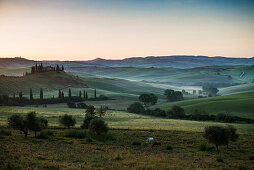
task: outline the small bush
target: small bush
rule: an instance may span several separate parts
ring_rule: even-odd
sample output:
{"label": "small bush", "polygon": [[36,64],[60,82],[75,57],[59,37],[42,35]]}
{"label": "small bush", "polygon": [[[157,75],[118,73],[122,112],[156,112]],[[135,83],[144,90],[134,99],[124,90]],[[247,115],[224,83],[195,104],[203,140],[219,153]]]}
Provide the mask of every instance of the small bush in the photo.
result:
{"label": "small bush", "polygon": [[123,159],[122,154],[118,152],[114,157],[114,160],[122,160]]}
{"label": "small bush", "polygon": [[86,132],[83,130],[69,130],[67,131],[66,131],[65,135],[66,137],[75,138],[82,139],[86,137]]}
{"label": "small bush", "polygon": [[46,139],[50,137],[48,136],[53,136],[53,134],[54,136],[53,131],[49,130],[42,130],[37,138],[42,139]]}
{"label": "small bush", "polygon": [[69,115],[65,114],[64,116],[60,116],[59,118],[59,122],[62,126],[63,125],[68,128],[73,127],[74,127],[76,123],[76,119],[71,116],[73,115]]}
{"label": "small bush", "polygon": [[11,134],[12,134],[10,130],[5,129],[1,129],[0,131],[0,135],[7,136],[11,136]]}
{"label": "small bush", "polygon": [[249,156],[249,160],[254,160],[254,155],[250,155],[252,156]]}
{"label": "small bush", "polygon": [[107,133],[109,128],[108,127],[106,123],[101,119],[97,118],[98,119],[92,119],[89,125],[89,128],[90,132],[91,132],[96,135],[99,135],[105,133],[105,134]]}
{"label": "small bush", "polygon": [[222,156],[221,155],[217,155],[216,157],[216,161],[219,162],[224,162]]}
{"label": "small bush", "polygon": [[108,134],[102,133],[102,134],[94,136],[95,139],[99,141],[115,141],[116,140],[114,136],[110,134]]}
{"label": "small bush", "polygon": [[208,151],[209,149],[209,147],[207,143],[201,143],[199,147],[199,150],[202,151]]}
{"label": "small bush", "polygon": [[166,146],[166,150],[173,150],[172,146],[168,145]]}
{"label": "small bush", "polygon": [[91,144],[92,140],[91,138],[87,138],[86,140],[89,144],[90,142]]}
{"label": "small bush", "polygon": [[73,102],[68,102],[67,105],[69,108],[76,108],[76,104]]}
{"label": "small bush", "polygon": [[137,146],[141,146],[141,142],[137,141],[133,141],[132,145]]}

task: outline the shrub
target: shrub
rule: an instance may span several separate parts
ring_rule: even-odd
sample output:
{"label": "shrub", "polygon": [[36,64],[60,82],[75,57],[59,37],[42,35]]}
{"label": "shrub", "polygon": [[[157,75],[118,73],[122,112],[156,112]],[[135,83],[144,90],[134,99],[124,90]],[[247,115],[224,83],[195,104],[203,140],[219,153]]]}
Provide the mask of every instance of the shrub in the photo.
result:
{"label": "shrub", "polygon": [[68,128],[75,126],[76,122],[76,121],[73,117],[72,119],[72,115],[68,115],[66,114],[63,116],[59,117],[59,123],[64,126]]}
{"label": "shrub", "polygon": [[132,145],[137,146],[141,146],[141,142],[137,141],[133,141]]}
{"label": "shrub", "polygon": [[173,106],[172,109],[173,117],[178,118],[184,118],[185,117],[185,113],[183,108],[179,106],[175,106],[177,105]]}
{"label": "shrub", "polygon": [[95,115],[95,107],[92,105],[88,105],[86,108],[86,113],[91,115]]}
{"label": "shrub", "polygon": [[218,152],[219,152],[219,145],[227,145],[229,141],[229,139],[226,129],[224,127],[216,126],[209,126],[205,128],[204,136],[208,141],[208,142],[213,144],[215,145]]}
{"label": "shrub", "polygon": [[142,104],[138,102],[136,102],[132,104],[127,108],[127,111],[131,113],[142,114],[146,111],[145,110]]}
{"label": "shrub", "polygon": [[82,139],[86,137],[86,132],[83,130],[69,130],[67,131],[66,131],[65,135],[66,137],[75,138]]}
{"label": "shrub", "polygon": [[223,159],[224,158],[220,155],[217,155],[216,157],[216,161],[219,162],[224,162]]}
{"label": "shrub", "polygon": [[209,147],[207,143],[201,143],[199,147],[200,151],[208,151],[209,149]]}
{"label": "shrub", "polygon": [[7,136],[11,136],[12,134],[10,130],[5,129],[1,129],[0,131],[0,135]]}
{"label": "shrub", "polygon": [[254,160],[254,155],[250,155],[252,156],[249,156],[249,160]]}
{"label": "shrub", "polygon": [[28,131],[28,129],[27,120],[26,120],[22,117],[19,115],[13,115],[9,118],[8,119],[8,126],[14,129],[16,129],[22,131],[24,133],[25,137],[27,137]]}
{"label": "shrub", "polygon": [[78,103],[77,106],[77,108],[81,108],[84,109],[88,106],[84,103]]}
{"label": "shrub", "polygon": [[172,150],[173,149],[172,146],[168,145],[166,146],[166,150]]}
{"label": "shrub", "polygon": [[53,136],[53,134],[54,136],[53,131],[49,130],[44,130],[40,131],[40,132],[39,136],[36,137],[42,139],[46,139],[50,136]]}
{"label": "shrub", "polygon": [[123,159],[122,154],[118,152],[114,157],[114,160],[122,160]]}
{"label": "shrub", "polygon": [[76,108],[76,104],[73,102],[68,102],[67,104],[69,108]]}
{"label": "shrub", "polygon": [[99,119],[95,119],[91,120],[89,127],[89,130],[93,133],[97,135],[100,135],[102,133],[107,133],[108,131],[108,127],[106,123],[101,119],[97,118]]}
{"label": "shrub", "polygon": [[108,100],[108,97],[104,95],[101,95],[97,98],[100,100]]}
{"label": "shrub", "polygon": [[89,144],[90,142],[91,144],[92,140],[91,138],[87,138],[86,140]]}
{"label": "shrub", "polygon": [[98,118],[98,117],[92,114],[86,114],[84,120],[83,119],[83,124],[81,126],[82,129],[88,129],[91,121],[94,119]]}

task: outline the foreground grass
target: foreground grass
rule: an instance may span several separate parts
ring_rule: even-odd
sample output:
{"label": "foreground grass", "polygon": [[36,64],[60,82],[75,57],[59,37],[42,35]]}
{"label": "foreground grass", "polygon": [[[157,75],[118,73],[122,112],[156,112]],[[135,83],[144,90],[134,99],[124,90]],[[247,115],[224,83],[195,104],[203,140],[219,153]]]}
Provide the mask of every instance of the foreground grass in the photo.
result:
{"label": "foreground grass", "polygon": [[[212,122],[204,121],[206,122],[199,121],[181,120],[160,118],[156,117],[141,115],[134,114],[121,111],[108,111],[104,119],[108,123],[109,127],[117,129],[141,129],[139,130],[145,129],[147,130],[152,129],[173,130],[182,131],[203,132],[204,127],[212,125],[220,125],[224,126],[229,124],[224,123]],[[14,114],[19,114],[24,115],[29,112],[34,111],[40,116],[46,118],[49,122],[50,126],[58,127],[59,125],[58,121],[59,117],[65,114],[71,114],[77,121],[76,127],[80,127],[81,124],[85,115],[85,110],[83,109],[57,108],[52,106],[52,107],[48,106],[48,108],[23,107],[10,107],[6,106],[4,107],[0,107],[0,125],[6,126],[8,117]],[[254,134],[254,124],[240,124],[232,123],[231,125],[237,128],[238,132],[242,134]]]}
{"label": "foreground grass", "polygon": [[[251,135],[241,135],[238,141],[231,144],[228,151],[225,146],[220,147],[221,151],[220,157],[223,159],[223,162],[217,162],[216,159],[218,157],[214,147],[206,151],[199,151],[200,145],[206,141],[202,138],[202,133],[192,132],[153,130],[148,131],[136,130],[110,130],[110,135],[114,137],[110,140],[99,140],[95,138],[87,141],[88,137],[81,139],[76,139],[65,137],[65,130],[60,130],[52,129],[54,135],[46,139],[39,139],[33,138],[31,133],[26,140],[22,134],[17,131],[13,131],[12,136],[0,136],[0,166],[4,169],[10,168],[15,169],[79,169],[135,169],[150,168],[155,169],[178,168],[183,169],[187,168],[194,169],[254,169],[253,160],[249,159],[254,153],[254,147],[253,143],[254,137]],[[153,147],[145,142],[146,138],[152,136],[156,141],[160,141],[163,146]],[[133,144],[134,141],[142,144],[138,146]]]}

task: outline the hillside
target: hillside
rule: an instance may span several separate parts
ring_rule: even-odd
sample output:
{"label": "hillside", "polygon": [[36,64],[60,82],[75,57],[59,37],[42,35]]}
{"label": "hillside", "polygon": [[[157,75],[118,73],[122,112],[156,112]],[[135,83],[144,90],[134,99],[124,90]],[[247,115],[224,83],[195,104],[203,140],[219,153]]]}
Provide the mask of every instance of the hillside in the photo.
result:
{"label": "hillside", "polygon": [[[249,83],[253,82],[254,67],[250,66],[211,66],[192,68],[185,69],[167,68],[146,68],[124,67],[101,67],[92,66],[88,67],[70,67],[66,70],[73,71],[88,74],[96,76],[101,76],[126,79],[133,80],[157,83],[161,83],[180,86],[201,86],[205,83],[209,83],[213,84],[218,87],[225,87],[234,85],[238,84]],[[240,76],[244,71],[244,74],[241,78]]]}
{"label": "hillside", "polygon": [[219,57],[197,56],[191,56],[179,55],[177,56],[159,56],[153,57],[155,56],[143,57],[135,57],[127,58],[120,60],[110,60],[98,58],[93,60],[85,61],[39,61],[29,60],[22,58],[18,57],[14,58],[0,58],[0,66],[5,67],[13,67],[11,68],[20,67],[29,67],[37,63],[42,63],[45,65],[54,65],[58,64],[62,65],[63,64],[67,67],[97,66],[102,67],[129,67],[148,68],[152,67],[161,68],[166,68],[170,67],[177,68],[190,68],[206,66],[224,65],[222,66],[231,65],[254,65],[254,58],[241,58]]}
{"label": "hillside", "polygon": [[195,99],[176,102],[165,103],[154,106],[154,108],[157,107],[166,110],[170,109],[173,105],[177,105],[183,107],[185,110],[187,114],[189,114],[193,113],[195,109],[197,109],[205,111],[210,114],[227,113],[236,116],[248,118],[254,118],[254,109],[253,105],[254,101],[254,91],[249,92],[241,93],[236,94],[206,98]]}
{"label": "hillside", "polygon": [[39,91],[41,87],[44,91],[48,91],[57,90],[68,87],[87,87],[87,85],[84,80],[81,79],[75,76],[62,72],[56,72],[52,71],[50,72],[46,72],[34,74],[30,74],[25,76],[20,77],[8,76],[0,76],[0,94],[7,94],[11,95],[14,93],[18,94],[21,90],[24,93],[30,94],[29,93],[30,88],[32,88],[35,94],[40,92]]}
{"label": "hillside", "polygon": [[98,65],[112,67],[142,67],[146,68],[153,67],[164,68],[168,67],[181,68],[188,68],[204,66],[225,65],[254,65],[254,58],[241,58],[219,57],[197,56],[196,56],[174,55],[176,56],[159,56],[137,57],[127,58],[120,60],[110,60],[102,59],[98,58],[94,60],[88,61],[88,63],[96,64]]}
{"label": "hillside", "polygon": [[250,91],[254,91],[254,83],[250,83],[248,84],[244,84],[230,87],[222,88],[219,90],[219,94],[221,95],[225,95],[244,92]]}

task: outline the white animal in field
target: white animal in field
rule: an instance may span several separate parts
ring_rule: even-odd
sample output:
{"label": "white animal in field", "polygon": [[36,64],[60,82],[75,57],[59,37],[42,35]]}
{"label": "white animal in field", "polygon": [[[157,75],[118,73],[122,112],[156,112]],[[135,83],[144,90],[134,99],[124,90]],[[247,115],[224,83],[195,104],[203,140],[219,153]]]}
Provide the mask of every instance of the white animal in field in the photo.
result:
{"label": "white animal in field", "polygon": [[153,137],[149,137],[149,139],[148,137],[146,141],[149,143],[154,141],[154,138]]}

